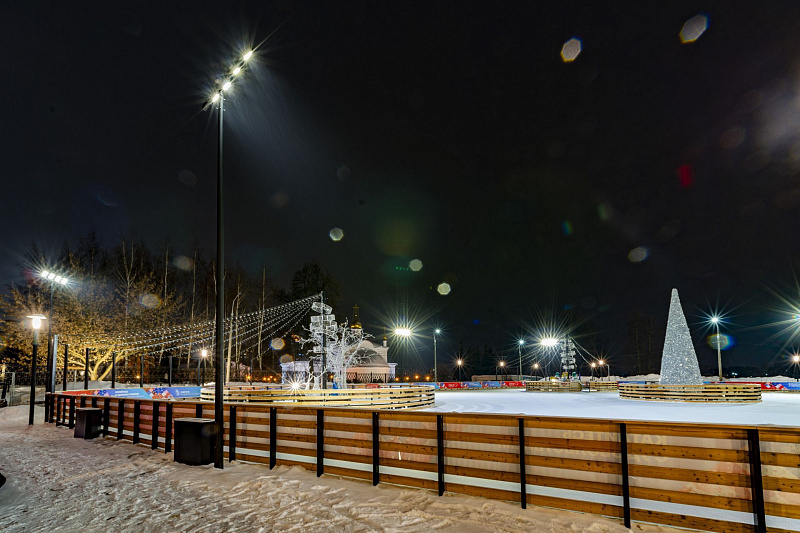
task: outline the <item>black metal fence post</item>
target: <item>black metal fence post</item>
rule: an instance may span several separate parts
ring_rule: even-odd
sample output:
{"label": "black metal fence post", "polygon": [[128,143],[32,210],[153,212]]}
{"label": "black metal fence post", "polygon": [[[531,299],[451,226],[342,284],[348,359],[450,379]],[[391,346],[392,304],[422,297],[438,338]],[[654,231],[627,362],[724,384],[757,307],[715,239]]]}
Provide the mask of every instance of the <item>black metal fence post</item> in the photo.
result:
{"label": "black metal fence post", "polygon": [[172,421],[173,415],[173,402],[168,402],[166,406],[165,434],[165,453],[170,453],[172,446],[172,439],[173,425]]}
{"label": "black metal fence post", "polygon": [[196,418],[202,418],[203,416],[203,405],[199,403],[195,405],[195,414]]}
{"label": "black metal fence post", "polygon": [[237,411],[235,405],[231,405],[229,412],[229,462],[236,461],[236,421]]}
{"label": "black metal fence post", "polygon": [[56,427],[60,426],[61,424],[61,396],[55,396],[55,423]]}
{"label": "black metal fence post", "polygon": [[155,450],[158,448],[159,428],[160,402],[153,401],[152,406],[152,417],[151,432],[152,436],[151,443],[151,449]]}
{"label": "black metal fence post", "polygon": [[104,437],[108,435],[110,431],[109,429],[110,421],[110,399],[111,398],[107,397],[103,399],[103,426],[104,424],[103,433]]}
{"label": "black metal fence post", "polygon": [[86,348],[85,351],[84,377],[84,390],[88,390],[89,386],[89,362],[90,348]]}
{"label": "black metal fence post", "polygon": [[73,395],[70,399],[69,423],[69,429],[74,429],[75,425],[75,417],[76,399]]}
{"label": "black metal fence post", "polygon": [[324,472],[324,411],[321,409],[317,409],[317,421],[316,444],[316,455],[317,477],[320,477]]}
{"label": "black metal fence post", "polygon": [[444,473],[444,438],[443,419],[443,415],[436,415],[437,427],[437,450],[438,492],[439,496],[442,496],[445,490]]}
{"label": "black metal fence post", "polygon": [[629,482],[628,454],[627,449],[627,429],[625,423],[619,423],[621,466],[622,487],[623,495],[623,519],[625,527],[630,529],[631,525],[630,491]]}
{"label": "black metal fence post", "polygon": [[748,451],[750,471],[750,479],[751,497],[753,504],[754,524],[756,533],[766,533],[767,530],[765,522],[765,507],[760,452],[760,442],[758,429],[747,429],[748,445]]}
{"label": "black metal fence post", "polygon": [[269,435],[269,460],[270,470],[276,466],[277,426],[277,407],[270,407],[270,418],[269,422],[270,426]]}
{"label": "black metal fence post", "polygon": [[81,408],[85,408],[86,406],[86,398],[85,396],[81,396],[80,399],[80,406]]}
{"label": "black metal fence post", "polygon": [[68,360],[68,355],[69,345],[65,343],[64,348],[64,361],[62,381],[62,392],[67,390],[68,385],[67,384]]}
{"label": "black metal fence post", "polygon": [[518,421],[519,458],[520,476],[520,498],[521,508],[525,509],[527,505],[526,468],[526,453],[525,448],[526,440],[525,435],[524,418],[519,418]]}
{"label": "black metal fence post", "polygon": [[138,400],[134,400],[133,426],[133,435],[132,440],[135,445],[140,442],[139,436],[140,424],[141,402]]}
{"label": "black metal fence post", "polygon": [[123,438],[124,416],[124,411],[125,401],[121,399],[118,401],[117,416],[117,422],[118,426],[117,431],[117,440],[121,440]]}
{"label": "black metal fence post", "polygon": [[112,352],[112,358],[111,379],[111,383],[110,387],[114,390],[116,383],[116,353]]}
{"label": "black metal fence post", "polygon": [[380,468],[379,470],[380,462],[379,417],[379,413],[376,411],[372,413],[372,437],[373,459],[373,487],[380,483]]}

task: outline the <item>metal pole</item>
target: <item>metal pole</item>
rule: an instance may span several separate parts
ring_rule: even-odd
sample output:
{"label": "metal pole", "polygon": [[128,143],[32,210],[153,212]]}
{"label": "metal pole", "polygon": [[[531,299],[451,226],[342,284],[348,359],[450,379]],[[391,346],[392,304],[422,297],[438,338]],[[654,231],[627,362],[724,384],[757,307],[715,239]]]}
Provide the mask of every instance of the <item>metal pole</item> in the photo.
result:
{"label": "metal pole", "polygon": [[[50,365],[51,357],[53,358],[58,357],[52,348],[52,315],[53,307],[54,285],[51,279],[50,281],[50,296],[48,316],[48,331],[47,354],[47,362],[48,366],[47,370],[48,378],[48,382],[46,386],[46,392],[55,392],[55,378],[50,379],[51,366],[55,370],[56,364]],[[52,390],[47,390],[51,387],[52,385]]]}
{"label": "metal pole", "polygon": [[84,376],[84,390],[88,390],[89,374],[89,361],[90,349],[86,347],[85,351],[85,355]]}
{"label": "metal pole", "polygon": [[173,356],[171,352],[170,351],[169,358],[168,381],[168,386],[172,387],[172,374],[173,364],[172,366],[173,360]]}
{"label": "metal pole", "polygon": [[327,336],[325,316],[325,303],[324,290],[320,295],[322,307],[322,355],[322,388],[327,390],[327,355],[326,340]]}
{"label": "metal pole", "polygon": [[203,361],[202,374],[202,384],[205,384],[206,380],[206,371],[207,363],[205,359],[205,357]]}
{"label": "metal pole", "polygon": [[111,388],[113,389],[115,388],[116,380],[116,353],[112,351],[112,360],[111,381]]}
{"label": "metal pole", "polygon": [[[64,348],[65,348],[64,360],[62,382],[62,391],[66,391],[68,387],[67,381],[68,365],[68,344],[65,344]],[[57,346],[54,342],[55,348],[54,353],[54,357],[56,357],[57,351]]]}
{"label": "metal pole", "polygon": [[520,381],[524,378],[522,378],[523,370],[522,364],[521,349],[521,344],[518,345],[519,361],[519,379]]}
{"label": "metal pole", "polygon": [[437,341],[436,334],[435,331],[433,336],[434,346],[434,382],[438,382],[438,374],[437,353]]}
{"label": "metal pole", "polygon": [[198,358],[197,375],[197,385],[200,386],[201,386],[201,380],[200,371],[202,356],[199,356]]}
{"label": "metal pole", "polygon": [[143,388],[144,376],[144,354],[143,352],[140,356],[140,375],[139,384],[140,388]]}
{"label": "metal pole", "polygon": [[34,329],[33,334],[32,359],[31,366],[31,384],[30,397],[29,420],[29,425],[33,425],[34,423],[35,400],[36,390],[35,391],[36,383],[37,361],[39,340],[38,329]]}
{"label": "metal pole", "polygon": [[223,129],[224,107],[224,94],[220,90],[219,95],[218,129],[217,208],[217,261],[216,278],[217,296],[216,325],[215,340],[216,344],[215,369],[215,417],[216,433],[215,437],[216,443],[214,464],[215,468],[222,469],[224,464],[223,455],[223,441],[224,419],[223,405],[224,323],[224,239],[223,164]]}
{"label": "metal pole", "polygon": [[717,322],[716,325],[717,334],[716,339],[717,348],[718,362],[718,369],[719,379],[721,382],[723,378],[722,375],[721,350],[720,341],[721,341],[720,337],[720,333],[719,322]]}

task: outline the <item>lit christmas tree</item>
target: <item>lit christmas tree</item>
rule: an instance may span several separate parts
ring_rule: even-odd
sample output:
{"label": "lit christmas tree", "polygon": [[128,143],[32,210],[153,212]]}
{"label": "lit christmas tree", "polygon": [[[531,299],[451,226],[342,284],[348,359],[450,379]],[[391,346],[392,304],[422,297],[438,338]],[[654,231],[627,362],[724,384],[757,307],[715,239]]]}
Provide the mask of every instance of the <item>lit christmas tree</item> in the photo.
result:
{"label": "lit christmas tree", "polygon": [[689,330],[680,302],[677,289],[672,290],[664,347],[662,355],[660,383],[666,385],[701,385],[703,382]]}

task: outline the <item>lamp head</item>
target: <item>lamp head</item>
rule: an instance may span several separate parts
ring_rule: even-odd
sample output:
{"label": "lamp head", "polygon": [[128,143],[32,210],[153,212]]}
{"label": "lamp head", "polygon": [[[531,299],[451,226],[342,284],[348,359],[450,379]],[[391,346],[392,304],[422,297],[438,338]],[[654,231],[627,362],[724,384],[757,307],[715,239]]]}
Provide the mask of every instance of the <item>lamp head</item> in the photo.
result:
{"label": "lamp head", "polygon": [[411,335],[411,331],[409,328],[399,327],[401,328],[396,328],[394,332],[395,334],[396,335],[404,337],[410,337]]}
{"label": "lamp head", "polygon": [[604,365],[604,360],[602,359],[601,358],[598,362],[599,365]]}
{"label": "lamp head", "polygon": [[558,345],[558,339],[554,338],[545,338],[540,341],[540,345],[547,347],[552,347]]}
{"label": "lamp head", "polygon": [[460,366],[463,364],[463,360],[462,359],[458,359],[457,361],[457,365]]}
{"label": "lamp head", "polygon": [[47,319],[47,318],[41,315],[31,315],[31,316],[26,317],[31,319],[31,325],[32,329],[37,330],[41,329],[42,321]]}
{"label": "lamp head", "polygon": [[505,366],[505,362],[504,361],[500,361],[500,363],[499,363],[501,367],[504,367]]}
{"label": "lamp head", "polygon": [[523,339],[519,339],[518,342],[519,345],[521,346],[525,344],[525,340]]}
{"label": "lamp head", "polygon": [[436,333],[434,334],[438,334],[437,335],[441,333],[441,329],[437,328],[436,328],[434,332]]}
{"label": "lamp head", "polygon": [[712,316],[710,319],[711,323],[716,324],[717,324],[720,322],[720,318],[717,316]]}
{"label": "lamp head", "polygon": [[795,363],[800,363],[800,355],[795,354],[795,355],[792,356],[792,361]]}
{"label": "lamp head", "polygon": [[208,354],[207,349],[202,349],[201,352],[201,356],[205,358]]}

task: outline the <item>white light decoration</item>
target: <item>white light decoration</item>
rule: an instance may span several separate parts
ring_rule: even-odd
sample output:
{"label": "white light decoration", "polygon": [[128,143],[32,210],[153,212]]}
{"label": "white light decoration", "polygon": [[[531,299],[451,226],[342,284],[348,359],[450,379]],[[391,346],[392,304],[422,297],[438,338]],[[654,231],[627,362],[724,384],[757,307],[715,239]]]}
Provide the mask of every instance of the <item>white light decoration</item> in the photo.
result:
{"label": "white light decoration", "polygon": [[666,385],[701,385],[703,382],[697,358],[686,320],[681,305],[677,289],[673,289],[671,297],[664,347],[662,355],[660,383]]}

